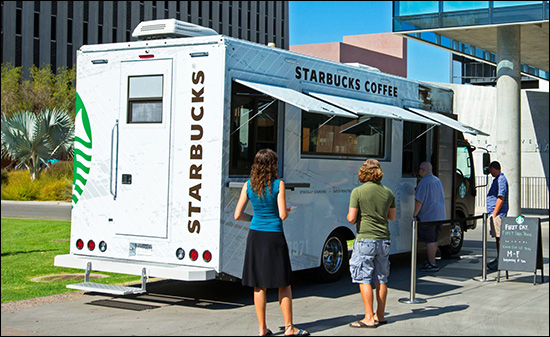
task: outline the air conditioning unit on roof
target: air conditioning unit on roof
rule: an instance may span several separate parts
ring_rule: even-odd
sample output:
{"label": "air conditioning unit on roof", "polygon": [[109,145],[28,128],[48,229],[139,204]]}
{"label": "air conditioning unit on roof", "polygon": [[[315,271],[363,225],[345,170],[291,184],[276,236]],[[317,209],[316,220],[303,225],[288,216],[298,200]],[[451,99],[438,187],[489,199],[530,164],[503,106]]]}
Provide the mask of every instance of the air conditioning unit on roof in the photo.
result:
{"label": "air conditioning unit on roof", "polygon": [[219,35],[215,30],[175,19],[166,19],[162,20],[143,21],[133,31],[132,36],[141,40],[152,39],[172,38],[189,37],[204,36]]}

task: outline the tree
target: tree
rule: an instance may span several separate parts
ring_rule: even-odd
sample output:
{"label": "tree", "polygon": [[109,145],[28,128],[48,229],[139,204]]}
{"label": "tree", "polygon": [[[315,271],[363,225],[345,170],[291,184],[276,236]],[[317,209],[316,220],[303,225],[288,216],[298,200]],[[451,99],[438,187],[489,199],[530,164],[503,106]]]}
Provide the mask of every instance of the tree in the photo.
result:
{"label": "tree", "polygon": [[46,110],[37,114],[27,111],[15,113],[7,117],[2,112],[1,121],[1,157],[15,161],[17,164],[16,168],[24,167],[28,170],[31,176],[31,180],[36,180],[40,178],[40,174],[48,165],[48,160],[58,158],[64,155],[71,157],[73,156],[74,122],[72,118],[66,111],[55,109],[51,110]]}
{"label": "tree", "polygon": [[49,65],[43,65],[40,69],[34,65],[28,69],[29,79],[23,79],[21,67],[13,67],[10,63],[2,64],[1,72],[2,76],[1,81],[1,112],[7,116],[20,111],[32,111],[36,112],[57,109],[69,111],[74,120],[74,114],[76,94],[75,83],[76,76],[74,68],[57,68],[57,75],[53,74]]}
{"label": "tree", "polygon": [[21,79],[21,67],[14,67],[9,63],[1,65],[1,110],[3,114],[10,114],[14,112],[23,110],[21,107],[20,87]]}

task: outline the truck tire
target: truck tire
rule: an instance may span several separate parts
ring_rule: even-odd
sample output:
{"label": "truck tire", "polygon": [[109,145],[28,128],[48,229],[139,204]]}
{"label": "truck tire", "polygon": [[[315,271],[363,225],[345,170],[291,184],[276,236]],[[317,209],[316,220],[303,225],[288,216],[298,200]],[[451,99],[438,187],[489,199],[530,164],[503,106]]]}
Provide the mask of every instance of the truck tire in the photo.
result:
{"label": "truck tire", "polygon": [[340,232],[336,231],[331,233],[328,237],[323,246],[323,249],[321,257],[321,265],[316,269],[315,280],[319,282],[333,282],[339,280],[342,276],[349,268],[349,260],[348,255],[347,242],[344,237]]}
{"label": "truck tire", "polygon": [[460,223],[456,222],[458,223],[453,223],[450,232],[450,243],[451,244],[439,247],[441,252],[441,257],[444,259],[450,259],[454,255],[458,254],[462,247],[464,240],[464,232],[465,224]]}

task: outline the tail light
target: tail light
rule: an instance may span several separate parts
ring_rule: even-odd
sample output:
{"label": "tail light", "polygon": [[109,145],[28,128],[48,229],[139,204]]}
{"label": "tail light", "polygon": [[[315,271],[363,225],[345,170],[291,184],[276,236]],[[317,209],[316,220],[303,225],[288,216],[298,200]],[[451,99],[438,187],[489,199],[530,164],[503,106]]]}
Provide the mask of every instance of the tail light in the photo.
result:
{"label": "tail light", "polygon": [[192,249],[189,254],[190,258],[192,261],[196,261],[197,260],[199,255],[197,251],[194,249]]}
{"label": "tail light", "polygon": [[203,258],[205,262],[210,262],[212,258],[212,255],[210,251],[206,250],[203,254]]}
{"label": "tail light", "polygon": [[93,240],[89,240],[87,244],[89,250],[92,251],[95,249],[95,242]]}
{"label": "tail light", "polygon": [[84,244],[84,243],[82,239],[78,239],[76,242],[76,245],[77,249],[81,250],[82,248],[83,250]]}

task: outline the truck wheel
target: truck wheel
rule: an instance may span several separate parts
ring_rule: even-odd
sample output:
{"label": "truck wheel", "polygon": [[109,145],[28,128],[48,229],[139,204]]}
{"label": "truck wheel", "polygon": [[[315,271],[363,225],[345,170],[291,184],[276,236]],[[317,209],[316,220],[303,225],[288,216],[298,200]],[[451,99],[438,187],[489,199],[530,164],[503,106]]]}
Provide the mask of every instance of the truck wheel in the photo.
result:
{"label": "truck wheel", "polygon": [[441,246],[440,249],[442,258],[448,259],[455,255],[459,253],[462,247],[464,240],[464,234],[463,225],[460,223],[454,223],[451,229],[450,234],[450,245]]}
{"label": "truck wheel", "polygon": [[349,263],[347,246],[347,242],[344,238],[343,235],[337,232],[332,232],[324,243],[321,259],[321,264],[316,271],[316,280],[322,282],[333,282],[341,278],[344,272],[348,269]]}

